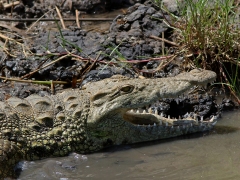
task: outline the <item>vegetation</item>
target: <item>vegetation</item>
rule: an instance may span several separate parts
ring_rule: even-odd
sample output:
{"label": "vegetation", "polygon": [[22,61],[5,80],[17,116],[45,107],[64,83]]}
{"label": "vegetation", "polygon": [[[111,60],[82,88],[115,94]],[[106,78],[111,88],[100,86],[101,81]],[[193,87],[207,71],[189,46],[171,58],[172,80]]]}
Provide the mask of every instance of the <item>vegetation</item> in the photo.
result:
{"label": "vegetation", "polygon": [[218,74],[218,80],[223,86],[227,86],[240,104],[240,101],[236,95],[240,96],[240,81],[239,77],[240,55],[240,30],[239,32],[240,23],[237,15],[236,14],[237,6],[233,0],[217,0],[213,1],[209,0],[186,0],[178,3],[180,9],[179,12],[179,17],[170,12],[162,5],[160,0],[154,0],[162,10],[168,12],[172,20],[167,19],[163,20],[174,30],[174,40],[179,44],[177,52],[184,56],[185,62],[195,67],[200,67],[206,69],[210,69],[214,71]]}

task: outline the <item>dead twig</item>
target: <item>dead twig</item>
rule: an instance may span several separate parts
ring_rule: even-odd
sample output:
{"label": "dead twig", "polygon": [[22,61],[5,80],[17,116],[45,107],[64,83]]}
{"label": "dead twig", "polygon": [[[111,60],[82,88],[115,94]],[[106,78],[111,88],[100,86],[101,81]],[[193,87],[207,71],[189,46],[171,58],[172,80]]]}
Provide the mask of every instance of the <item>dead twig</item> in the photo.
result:
{"label": "dead twig", "polygon": [[98,56],[96,58],[92,64],[84,71],[83,72],[81,76],[82,76],[80,80],[77,80],[77,82],[79,82],[81,84],[85,77],[85,76],[92,68],[96,63],[98,60],[102,52],[99,52]]}
{"label": "dead twig", "polygon": [[33,71],[24,76],[21,77],[21,79],[22,79],[35,73],[55,63],[56,63],[56,62],[61,60],[65,58],[70,56],[70,54],[66,54],[66,55],[60,57],[50,63],[48,63],[48,64]]}
{"label": "dead twig", "polygon": [[[31,72],[21,77],[21,79],[28,78],[32,77],[30,76],[34,74]],[[50,57],[47,58],[40,63],[37,68],[38,69],[46,62],[48,61]]]}
{"label": "dead twig", "polygon": [[16,58],[17,56],[14,55],[9,52],[8,48],[6,48],[7,45],[6,44],[8,43],[8,39],[6,39],[4,43],[4,46],[2,48],[5,53],[9,56]]}
{"label": "dead twig", "polygon": [[139,70],[140,72],[147,73],[152,73],[150,74],[155,73],[161,70],[165,67],[177,57],[177,55],[175,55],[170,57],[172,58],[164,64],[163,61],[156,69],[152,70],[148,70],[142,69],[144,70]]}
{"label": "dead twig", "polygon": [[26,34],[21,30],[13,26],[9,26],[5,24],[0,24],[0,28],[1,27],[8,29],[9,31],[13,31],[17,32],[17,33],[25,38],[26,36]]}
{"label": "dead twig", "polygon": [[[165,53],[164,51],[165,49],[165,41],[162,41],[162,49],[161,47],[162,51],[162,55],[166,54]],[[162,32],[162,39],[166,39],[164,37],[164,32]]]}
{"label": "dead twig", "polygon": [[[168,59],[174,56],[175,55],[167,55],[169,56],[164,56],[156,58],[152,58],[140,60],[126,60],[128,61],[121,60],[121,63],[125,63],[136,64],[146,62],[152,61],[156,61]],[[70,55],[74,57],[73,60],[86,61],[94,61],[94,60],[87,58],[83,58],[77,55],[73,54]],[[107,62],[103,60],[99,61],[98,62],[98,63],[107,64],[117,64],[120,62]]]}
{"label": "dead twig", "polygon": [[[169,55],[167,56],[163,56],[155,58],[144,59],[140,60],[121,60],[121,64],[122,62],[125,63],[136,64],[145,62],[154,61],[159,61],[163,60],[168,59],[174,56],[175,55]],[[68,52],[69,53],[51,53],[51,55],[58,56],[60,56],[68,54],[72,57],[72,60],[83,61],[89,61],[94,62],[95,60],[91,58],[84,58],[78,55]],[[118,62],[107,62],[103,60],[99,61],[98,62],[98,63],[107,64],[118,64]],[[42,54],[36,54],[39,56],[44,56],[49,55],[49,53],[46,53]]]}
{"label": "dead twig", "polygon": [[9,55],[13,57],[17,57],[14,55],[12,55],[9,51],[8,53],[8,49],[5,47],[8,41],[12,41],[21,46],[23,50],[23,52],[26,58],[27,56],[27,55],[23,44],[14,39],[8,37],[0,33],[0,38],[4,39],[5,40],[5,44],[3,48],[5,52]]}
{"label": "dead twig", "polygon": [[63,81],[45,81],[29,80],[25,80],[14,78],[9,78],[1,76],[0,75],[0,79],[2,79],[6,81],[12,81],[26,83],[41,84],[45,85],[58,84],[69,84],[69,82]]}
{"label": "dead twig", "polygon": [[83,75],[89,72],[96,63],[98,60],[102,52],[100,51],[96,58],[89,68],[81,74],[83,74]]}
{"label": "dead twig", "polygon": [[54,94],[55,94],[55,90],[53,81],[51,80],[50,79],[51,87],[51,93]]}
{"label": "dead twig", "polygon": [[59,17],[60,21],[62,25],[63,29],[67,29],[66,28],[64,21],[58,8],[57,9],[57,5],[55,8]]}
{"label": "dead twig", "polygon": [[76,8],[75,12],[76,16],[76,23],[78,28],[81,28],[79,20],[79,12]]}
{"label": "dead twig", "polygon": [[5,3],[3,4],[3,8],[6,9],[17,5],[20,4],[20,1],[16,1],[14,2],[7,4],[9,3]]}
{"label": "dead twig", "polygon": [[167,40],[163,38],[158,37],[153,35],[150,35],[149,38],[150,38],[158,40],[163,41],[174,46],[178,46],[176,47],[180,46],[178,44],[171,41]]}
{"label": "dead twig", "polygon": [[21,45],[23,44],[19,42],[14,39],[8,37],[0,33],[0,38],[2,38],[6,40],[13,41],[20,45]]}
{"label": "dead twig", "polygon": [[[11,22],[9,21],[14,22],[33,22],[37,21],[36,23],[40,21],[58,21],[62,20],[57,18],[56,19],[52,18],[42,18],[47,14],[45,13],[44,15],[39,18],[29,18],[25,19],[9,18],[0,18],[0,21]],[[79,21],[112,21],[115,19],[111,18],[79,18]],[[76,21],[76,18],[61,18],[65,21]],[[32,28],[32,27],[33,26],[29,27]]]}

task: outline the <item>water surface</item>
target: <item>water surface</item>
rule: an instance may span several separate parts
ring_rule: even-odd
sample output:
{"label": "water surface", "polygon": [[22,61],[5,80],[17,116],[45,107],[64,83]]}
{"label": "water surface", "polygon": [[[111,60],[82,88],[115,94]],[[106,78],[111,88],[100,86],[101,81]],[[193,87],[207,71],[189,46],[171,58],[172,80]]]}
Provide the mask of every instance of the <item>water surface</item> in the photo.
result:
{"label": "water surface", "polygon": [[240,111],[235,111],[230,113],[225,113],[218,123],[213,132],[187,136],[161,141],[131,145],[110,148],[100,152],[87,155],[76,154],[74,153],[67,157],[61,158],[55,158],[31,162],[24,162],[25,169],[21,174],[19,179],[24,180],[36,179],[41,180],[49,179],[54,180],[94,179],[103,180],[109,179],[140,180],[156,179],[157,180],[177,180],[181,179],[188,180],[208,179],[215,180],[234,180],[240,179]]}

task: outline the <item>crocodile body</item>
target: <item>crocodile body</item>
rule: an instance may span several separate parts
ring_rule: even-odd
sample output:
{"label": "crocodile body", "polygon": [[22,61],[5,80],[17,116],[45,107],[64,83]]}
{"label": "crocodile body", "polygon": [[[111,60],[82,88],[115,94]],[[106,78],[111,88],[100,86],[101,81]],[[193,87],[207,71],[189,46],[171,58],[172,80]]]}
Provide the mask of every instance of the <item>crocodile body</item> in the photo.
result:
{"label": "crocodile body", "polygon": [[196,85],[205,85],[215,80],[216,76],[214,72],[205,70],[195,69],[187,73],[182,73],[175,77],[156,79],[131,79],[121,76],[117,76],[97,82],[88,83],[80,90],[70,90],[54,95],[42,97],[37,95],[32,95],[24,99],[12,97],[4,102],[0,102],[0,179],[10,176],[14,177],[14,167],[16,163],[22,160],[34,160],[46,157],[59,156],[65,156],[71,152],[88,153],[96,151],[108,146],[121,144],[134,143],[172,137],[211,129],[215,123],[215,120],[204,121],[200,121],[192,119],[172,119],[164,118],[156,112],[147,111],[149,106],[162,98],[171,97],[176,97]]}

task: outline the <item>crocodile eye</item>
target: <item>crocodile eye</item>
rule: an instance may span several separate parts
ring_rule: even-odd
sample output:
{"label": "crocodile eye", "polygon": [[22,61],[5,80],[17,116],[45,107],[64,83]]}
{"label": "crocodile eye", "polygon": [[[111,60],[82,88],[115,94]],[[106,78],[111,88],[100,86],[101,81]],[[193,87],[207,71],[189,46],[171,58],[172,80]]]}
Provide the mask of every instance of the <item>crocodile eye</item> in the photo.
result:
{"label": "crocodile eye", "polygon": [[126,86],[122,86],[120,89],[120,91],[124,92],[125,93],[129,93],[133,91],[134,87],[135,86],[129,85],[124,85]]}

